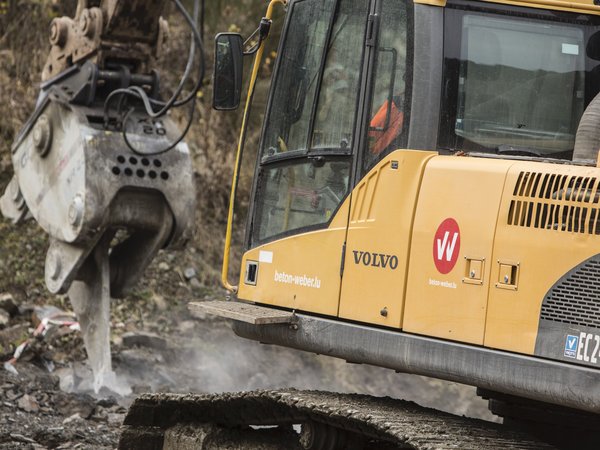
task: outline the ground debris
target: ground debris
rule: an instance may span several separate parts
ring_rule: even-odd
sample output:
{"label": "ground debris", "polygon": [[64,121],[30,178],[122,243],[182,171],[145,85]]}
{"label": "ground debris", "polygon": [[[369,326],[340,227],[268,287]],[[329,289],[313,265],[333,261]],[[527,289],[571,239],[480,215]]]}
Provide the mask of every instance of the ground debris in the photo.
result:
{"label": "ground debris", "polygon": [[0,309],[6,311],[10,316],[14,316],[19,313],[19,309],[12,295],[8,293],[0,294]]}
{"label": "ground debris", "polygon": [[10,352],[22,341],[27,338],[28,334],[29,326],[26,324],[17,324],[5,329],[0,330],[0,349],[2,349],[2,353]]}
{"label": "ground debris", "polygon": [[52,305],[34,306],[32,317],[32,322],[35,327],[38,327],[45,322],[47,324],[53,322],[61,323],[66,322],[74,322],[74,314],[72,313],[66,312],[59,308]]}
{"label": "ground debris", "polygon": [[[97,400],[88,395],[67,393],[60,390],[58,378],[31,362],[23,361],[19,364],[19,374],[16,376],[5,371],[0,371],[0,396],[4,401],[0,403],[0,449],[31,448],[68,448],[109,449],[114,448],[118,438],[118,424],[114,423],[117,418],[108,414],[116,414],[122,417],[125,410],[117,404],[104,409]],[[107,414],[107,418],[103,423],[90,420],[95,413]],[[103,402],[106,406],[113,402]]]}
{"label": "ground debris", "polygon": [[31,395],[25,394],[19,399],[17,404],[19,408],[27,412],[31,413],[35,413],[39,411],[40,407],[35,397]]}
{"label": "ground debris", "polygon": [[70,416],[76,414],[85,419],[90,418],[96,409],[96,400],[88,394],[75,394],[77,393],[69,394],[60,392],[56,394],[55,401],[55,407],[59,413],[66,416]]}
{"label": "ground debris", "polygon": [[183,273],[185,280],[189,281],[190,280],[193,278],[196,278],[198,274],[197,273],[196,269],[192,267],[189,267],[185,269]]}
{"label": "ground debris", "polygon": [[122,340],[123,346],[130,348],[136,346],[152,348],[162,350],[166,349],[167,345],[167,341],[159,335],[153,333],[147,332],[137,331],[135,332],[128,332],[122,335]]}
{"label": "ground debris", "polygon": [[36,441],[21,434],[13,433],[11,433],[10,436],[11,439],[18,442],[29,443],[36,443]]}
{"label": "ground debris", "polygon": [[0,329],[2,329],[9,325],[10,319],[10,314],[6,311],[2,309],[0,309]]}

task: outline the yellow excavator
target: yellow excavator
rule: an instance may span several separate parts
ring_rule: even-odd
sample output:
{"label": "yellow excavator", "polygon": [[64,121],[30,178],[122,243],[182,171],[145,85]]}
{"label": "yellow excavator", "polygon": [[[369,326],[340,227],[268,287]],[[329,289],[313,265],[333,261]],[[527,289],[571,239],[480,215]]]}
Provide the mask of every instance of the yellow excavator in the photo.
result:
{"label": "yellow excavator", "polygon": [[[600,448],[600,167],[600,8],[595,0],[467,1],[463,0],[271,0],[252,43],[231,32],[216,36],[213,107],[231,111],[240,105],[244,54],[254,56],[233,178],[223,266],[223,283],[233,294],[230,301],[192,303],[189,307],[233,319],[234,332],[245,338],[396,370],[477,386],[493,412],[504,418],[504,426],[442,413],[407,402],[364,396],[288,390],[216,395],[147,394],[136,399],[126,418],[119,448],[302,448],[306,449],[439,448]],[[36,113],[12,150],[17,176],[3,200],[3,212],[18,222],[30,211],[54,238],[46,264],[47,285],[87,305],[98,291],[106,299],[132,285],[158,248],[185,240],[192,202],[169,173],[191,173],[188,152],[168,119],[154,112],[179,103],[157,101],[158,79],[148,70],[161,45],[163,24],[158,18],[166,1],[125,3],[101,0],[81,3],[76,22],[56,22],[51,31],[57,65],[50,65]],[[234,205],[254,89],[275,8],[283,6],[286,13],[259,144],[239,280],[232,284],[228,279]],[[100,171],[98,180],[118,180],[119,192],[97,197],[107,204],[94,216],[95,196],[108,186],[85,190],[65,202],[61,192],[71,192],[84,167]],[[34,187],[25,181],[43,170],[53,175],[65,169],[70,175],[54,196],[52,176]],[[80,143],[53,147],[53,132],[62,137],[63,123],[80,130]],[[133,234],[115,250],[109,250],[115,232],[127,225]],[[125,59],[122,31],[133,24],[138,32],[125,36],[136,58]],[[132,269],[118,259],[142,250]],[[94,58],[91,62],[77,55],[82,46]],[[151,21],[131,20],[148,12],[153,12]],[[193,22],[179,2],[175,2],[188,22]],[[196,44],[202,41],[192,24]],[[106,146],[112,153],[93,152]],[[146,205],[155,207],[149,219]]]}
{"label": "yellow excavator", "polygon": [[[242,337],[401,371],[473,385],[508,426],[518,426],[538,437],[532,448],[547,444],[565,448],[598,448],[600,437],[600,101],[600,7],[596,1],[334,0],[272,0],[262,23],[254,62],[233,183],[222,282],[234,295],[233,301],[194,303],[190,307],[233,319],[233,330]],[[433,420],[430,411],[400,417],[388,410],[370,423],[357,398],[332,399],[295,392],[268,392],[240,398],[144,396],[134,404],[126,421],[133,439],[143,427],[159,429],[166,449],[176,441],[166,430],[186,422],[217,424],[224,427],[305,422],[300,441],[305,449],[349,448],[348,434],[365,449],[374,441],[412,448],[494,448],[527,446],[524,437],[509,439],[509,427],[499,432],[504,444],[481,437],[470,442],[475,426],[464,421],[458,430],[448,426],[445,440],[413,432],[415,424]],[[239,281],[233,286],[227,279],[233,208],[249,107],[273,8],[284,4],[286,15],[259,145]],[[233,109],[240,103],[244,44],[240,35],[225,33],[216,36],[214,90],[214,108]],[[184,405],[176,421],[164,418]],[[226,409],[243,410],[242,419]]]}

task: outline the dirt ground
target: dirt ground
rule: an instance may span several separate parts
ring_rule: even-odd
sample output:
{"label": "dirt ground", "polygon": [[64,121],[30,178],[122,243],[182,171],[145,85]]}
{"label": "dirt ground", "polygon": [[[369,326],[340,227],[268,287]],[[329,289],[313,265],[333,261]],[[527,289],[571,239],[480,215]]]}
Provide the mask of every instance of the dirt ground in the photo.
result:
{"label": "dirt ground", "polygon": [[[50,328],[44,337],[31,338],[38,319],[48,312],[49,305],[69,311],[68,300],[51,296],[38,289],[39,295],[0,295],[0,305],[10,318],[0,331],[2,362],[8,361],[19,344],[30,337],[30,344],[13,367],[17,372],[0,367],[0,448],[114,448],[118,441],[120,426],[127,408],[137,393],[149,392],[211,393],[286,387],[360,393],[401,398],[461,415],[490,418],[485,402],[477,398],[473,388],[373,367],[347,364],[343,361],[244,340],[233,334],[227,321],[205,318],[192,318],[186,308],[187,301],[223,298],[224,292],[217,288],[204,286],[194,277],[187,279],[181,274],[194,268],[177,264],[186,260],[185,253],[162,253],[150,268],[140,290],[126,300],[114,300],[112,323],[112,357],[118,383],[112,389],[104,388],[96,395],[91,388],[91,371],[88,367],[80,333],[65,326]],[[128,388],[132,393],[118,395]]]}

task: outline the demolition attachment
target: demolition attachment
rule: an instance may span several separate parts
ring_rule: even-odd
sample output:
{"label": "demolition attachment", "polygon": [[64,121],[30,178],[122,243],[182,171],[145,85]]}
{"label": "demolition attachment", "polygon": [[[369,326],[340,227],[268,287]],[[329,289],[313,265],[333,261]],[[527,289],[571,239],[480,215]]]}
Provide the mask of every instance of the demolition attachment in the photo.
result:
{"label": "demolition attachment", "polygon": [[[173,106],[190,105],[190,121],[200,80],[186,99],[177,99],[193,66],[194,56],[202,44],[194,21],[177,0],[176,5],[191,26],[193,39],[188,66],[174,97],[166,103],[160,99],[159,77],[154,69],[157,57],[164,51],[168,27],[161,16],[168,0],[112,0],[90,1],[80,0],[75,18],[61,17],[52,22],[50,40],[52,47],[43,74],[43,82],[36,109],[12,145],[12,158],[15,174],[0,202],[2,214],[17,224],[32,216],[51,238],[45,265],[45,280],[50,293],[68,293],[82,326],[84,339],[94,373],[96,390],[102,385],[104,375],[111,373],[109,338],[110,298],[123,296],[138,280],[160,248],[184,244],[189,238],[194,220],[195,198],[192,167],[189,150],[173,121],[164,114]],[[202,78],[203,68],[201,57],[197,77]]]}

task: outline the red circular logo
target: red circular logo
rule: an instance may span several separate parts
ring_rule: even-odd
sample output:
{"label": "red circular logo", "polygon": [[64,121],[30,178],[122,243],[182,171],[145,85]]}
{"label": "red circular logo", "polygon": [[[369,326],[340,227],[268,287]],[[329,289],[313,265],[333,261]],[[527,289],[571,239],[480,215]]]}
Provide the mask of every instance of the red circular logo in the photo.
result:
{"label": "red circular logo", "polygon": [[460,230],[457,222],[452,218],[446,218],[439,226],[435,234],[433,242],[433,257],[436,268],[440,273],[445,274],[449,273],[454,267],[457,261],[460,250]]}

